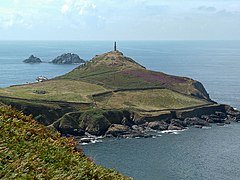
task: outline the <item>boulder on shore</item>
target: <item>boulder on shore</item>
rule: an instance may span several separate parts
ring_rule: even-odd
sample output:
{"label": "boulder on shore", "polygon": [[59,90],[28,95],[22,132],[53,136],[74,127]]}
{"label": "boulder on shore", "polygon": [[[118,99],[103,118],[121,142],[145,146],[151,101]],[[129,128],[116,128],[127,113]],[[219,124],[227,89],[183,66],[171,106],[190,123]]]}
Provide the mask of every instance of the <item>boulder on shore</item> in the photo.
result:
{"label": "boulder on shore", "polygon": [[118,137],[122,135],[127,134],[129,133],[130,129],[128,126],[117,124],[113,124],[108,128],[108,132],[107,130],[106,135],[110,135],[109,134],[115,137]]}
{"label": "boulder on shore", "polygon": [[152,121],[154,122],[150,122],[148,123],[148,127],[149,127],[154,130],[162,130],[160,131],[164,130],[167,130],[168,128],[168,124],[164,121]]}
{"label": "boulder on shore", "polygon": [[168,128],[168,130],[182,130],[184,128],[171,124],[170,124]]}
{"label": "boulder on shore", "polygon": [[86,62],[77,55],[78,54],[69,53],[66,53],[62,54],[63,55],[56,57],[53,61],[52,59],[51,63],[58,64],[75,64],[84,63]]}
{"label": "boulder on shore", "polygon": [[32,54],[29,58],[24,60],[23,62],[26,63],[32,63],[30,64],[37,63],[42,63],[41,59],[37,57],[36,57],[33,55]]}

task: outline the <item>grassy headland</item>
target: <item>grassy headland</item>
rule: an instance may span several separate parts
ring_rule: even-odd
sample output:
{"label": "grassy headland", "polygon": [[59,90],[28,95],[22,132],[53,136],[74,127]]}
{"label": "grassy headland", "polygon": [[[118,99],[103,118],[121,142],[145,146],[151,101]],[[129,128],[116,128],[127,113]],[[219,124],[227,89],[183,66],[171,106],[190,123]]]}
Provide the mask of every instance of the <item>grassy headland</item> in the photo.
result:
{"label": "grassy headland", "polygon": [[112,51],[94,57],[89,61],[79,66],[70,72],[62,76],[39,83],[27,84],[0,89],[0,101],[13,106],[21,110],[27,115],[32,114],[37,121],[45,125],[53,127],[61,132],[65,134],[83,135],[86,132],[96,135],[105,135],[112,124],[116,123],[117,118],[117,124],[130,125],[146,122],[153,115],[152,119],[158,120],[162,117],[172,118],[174,115],[173,111],[182,109],[206,106],[212,103],[207,92],[201,83],[190,78],[173,76],[162,73],[149,70],[130,58],[125,56],[120,51]]}
{"label": "grassy headland", "polygon": [[[120,51],[113,51],[95,57],[90,61],[78,67],[72,71],[64,75],[51,80],[40,83],[29,84],[0,89],[0,96],[5,96],[30,100],[33,101],[41,100],[86,103],[93,103],[100,106],[101,108],[116,109],[130,108],[134,107],[135,110],[150,109],[157,110],[155,109],[174,108],[181,108],[205,104],[209,103],[209,98],[207,93],[201,83],[185,77],[181,77],[173,76],[158,72],[147,70],[132,59],[124,56]],[[113,93],[110,99],[104,95],[107,91]],[[101,99],[99,95],[95,102],[94,96],[97,94],[103,94]],[[42,91],[45,93],[36,93]]]}

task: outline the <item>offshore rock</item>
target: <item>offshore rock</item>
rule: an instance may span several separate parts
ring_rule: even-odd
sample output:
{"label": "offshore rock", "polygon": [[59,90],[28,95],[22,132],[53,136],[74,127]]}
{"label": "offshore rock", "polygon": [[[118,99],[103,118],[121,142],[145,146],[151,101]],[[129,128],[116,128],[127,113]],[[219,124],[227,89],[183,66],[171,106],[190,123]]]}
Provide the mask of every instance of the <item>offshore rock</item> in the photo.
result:
{"label": "offshore rock", "polygon": [[36,57],[33,55],[32,54],[29,58],[24,60],[23,62],[26,63],[34,64],[35,63],[42,63],[41,59],[37,57]]}
{"label": "offshore rock", "polygon": [[51,63],[58,64],[75,64],[84,63],[86,62],[77,55],[78,54],[69,53],[66,53],[62,54],[63,55],[56,57],[53,61],[52,59]]}

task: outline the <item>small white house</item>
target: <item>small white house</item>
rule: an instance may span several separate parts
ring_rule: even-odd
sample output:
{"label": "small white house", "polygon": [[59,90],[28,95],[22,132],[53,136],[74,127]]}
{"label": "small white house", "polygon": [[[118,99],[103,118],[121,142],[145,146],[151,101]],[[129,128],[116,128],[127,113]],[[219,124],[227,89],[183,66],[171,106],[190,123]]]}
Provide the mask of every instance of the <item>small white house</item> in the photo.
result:
{"label": "small white house", "polygon": [[42,82],[48,80],[48,78],[44,76],[40,76],[36,78],[36,82]]}

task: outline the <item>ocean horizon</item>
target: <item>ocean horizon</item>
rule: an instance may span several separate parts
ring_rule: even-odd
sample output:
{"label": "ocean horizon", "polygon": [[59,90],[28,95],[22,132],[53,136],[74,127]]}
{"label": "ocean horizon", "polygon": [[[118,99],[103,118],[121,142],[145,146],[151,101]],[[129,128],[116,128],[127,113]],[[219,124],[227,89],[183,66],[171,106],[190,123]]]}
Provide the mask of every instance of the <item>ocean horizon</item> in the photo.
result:
{"label": "ocean horizon", "polygon": [[[189,41],[184,41],[178,40],[176,41],[118,41],[117,46],[119,51],[132,58],[147,68],[156,71],[160,71],[169,74],[188,77],[192,78],[201,82],[209,93],[212,99],[220,103],[229,104],[239,109],[240,107],[240,89],[238,84],[240,84],[240,72],[238,71],[240,54],[240,41],[228,41],[224,40],[212,41],[197,40]],[[113,41],[1,41],[0,44],[0,88],[32,82],[34,82],[37,77],[42,75],[51,78],[67,73],[79,65],[57,65],[48,63],[36,64],[26,64],[21,61],[28,58],[32,54],[38,57],[44,62],[48,62],[61,54],[70,52],[75,53],[85,60],[89,60],[96,55],[113,50]]]}

